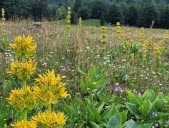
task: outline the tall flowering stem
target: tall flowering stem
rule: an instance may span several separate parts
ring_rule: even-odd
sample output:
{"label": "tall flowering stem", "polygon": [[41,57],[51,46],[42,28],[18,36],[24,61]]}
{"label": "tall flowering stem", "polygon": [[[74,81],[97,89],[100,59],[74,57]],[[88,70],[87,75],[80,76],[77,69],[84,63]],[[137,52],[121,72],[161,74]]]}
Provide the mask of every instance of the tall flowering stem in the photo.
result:
{"label": "tall flowering stem", "polygon": [[[33,40],[31,36],[26,36],[28,37],[23,36],[19,36],[15,38],[14,43],[10,43],[9,46],[14,52],[14,53],[18,58],[20,57],[22,58],[21,62],[19,59],[14,62],[13,61],[10,65],[10,69],[6,72],[10,75],[16,75],[22,82],[22,88],[16,90],[12,90],[10,94],[9,98],[7,98],[9,104],[13,106],[17,111],[22,112],[23,116],[23,120],[25,120],[20,124],[24,124],[26,126],[28,123],[24,121],[27,121],[27,114],[28,110],[32,110],[35,107],[36,103],[36,99],[34,95],[33,96],[33,92],[29,86],[27,86],[27,82],[30,78],[31,75],[35,72],[37,63],[33,60],[31,58],[36,52],[36,44],[34,40]],[[19,126],[20,123],[19,122],[18,125]]]}
{"label": "tall flowering stem", "polygon": [[7,44],[7,38],[5,34],[6,31],[5,26],[5,19],[6,21],[5,16],[5,12],[4,8],[2,8],[1,13],[2,19],[1,17],[2,25],[1,23],[2,29],[1,28],[2,32],[2,48],[5,49]]}
{"label": "tall flowering stem", "polygon": [[67,33],[66,33],[68,37],[70,27],[71,19],[71,8],[69,6],[68,8],[66,20],[66,25]]}
{"label": "tall flowering stem", "polygon": [[51,111],[51,103],[49,103],[48,106],[48,112],[50,115]]}
{"label": "tall flowering stem", "polygon": [[60,98],[64,98],[68,96],[69,95],[66,90],[65,86],[66,86],[61,80],[60,75],[55,76],[54,70],[51,71],[47,70],[49,71],[43,74],[44,75],[39,74],[38,76],[39,77],[35,79],[38,85],[33,88],[34,92],[35,97],[36,96],[38,102],[39,102],[43,105],[47,107],[47,109],[46,111],[42,113],[38,113],[36,116],[32,117],[32,120],[36,123],[41,127],[52,127],[59,128],[65,125],[66,119],[63,113],[59,113],[57,114],[54,112],[52,112],[51,107],[52,104],[56,104]]}
{"label": "tall flowering stem", "polygon": [[101,39],[102,44],[105,44],[107,42],[106,39],[106,27],[104,26],[102,26],[102,41]]}
{"label": "tall flowering stem", "polygon": [[27,121],[27,109],[24,109],[24,120]]}
{"label": "tall flowering stem", "polygon": [[121,35],[120,37],[121,31],[120,22],[117,22],[116,24],[117,30],[117,34],[118,38],[117,36],[118,44],[119,47],[120,43]]}

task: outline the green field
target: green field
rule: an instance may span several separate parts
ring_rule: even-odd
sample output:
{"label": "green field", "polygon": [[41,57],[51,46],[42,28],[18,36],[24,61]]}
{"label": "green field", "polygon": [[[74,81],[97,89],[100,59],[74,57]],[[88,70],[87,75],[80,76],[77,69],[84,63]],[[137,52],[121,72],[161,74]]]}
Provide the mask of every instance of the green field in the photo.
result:
{"label": "green field", "polygon": [[[25,20],[21,21],[5,21],[5,31],[0,33],[1,50],[0,57],[0,97],[0,128],[9,128],[11,123],[25,119],[25,111],[27,111],[27,120],[31,122],[37,113],[46,111],[50,113],[53,112],[64,112],[66,122],[63,126],[58,123],[62,119],[59,116],[57,124],[51,123],[48,119],[55,119],[51,117],[39,117],[38,128],[99,128],[150,128],[154,127],[165,128],[169,127],[169,87],[168,89],[169,81],[169,34],[168,30],[162,29],[144,28],[140,28],[125,26],[115,26],[107,25],[104,31],[98,20],[88,20],[76,25],[74,24],[70,25],[70,29],[66,29],[65,21],[42,21],[42,27],[37,27],[33,21]],[[33,68],[28,69],[29,65],[23,70],[33,72],[28,78],[21,78],[22,74],[14,73],[11,75],[5,71],[11,69],[11,63],[17,60],[23,64],[29,60],[25,55],[29,54],[23,50],[23,54],[15,53],[18,47],[14,48],[9,47],[10,43],[16,43],[15,37],[24,35],[26,38],[29,34],[36,43],[36,53],[32,54],[30,50],[32,60],[37,63],[36,70],[32,71]],[[36,103],[29,99],[30,104],[34,106],[30,110],[26,109],[21,110],[9,104],[7,99],[10,95],[12,90],[18,89],[24,87],[24,80],[31,89],[24,95],[34,94]],[[60,74],[61,80],[65,85],[66,90],[69,96],[62,96],[60,91],[62,87],[56,81],[52,81],[52,75],[45,79],[44,85],[34,78],[39,78],[39,74],[43,74],[48,71],[52,71],[54,68],[55,75]],[[58,89],[52,87],[46,90],[48,92],[43,94],[38,92],[35,87],[38,86],[42,89],[46,89],[52,82],[57,83]],[[23,98],[18,98],[17,104],[23,103],[19,108],[28,103],[22,101],[27,101],[26,96]],[[52,99],[56,98],[57,103],[47,102]],[[55,94],[46,95],[51,91],[55,91]],[[26,128],[34,127],[29,124]],[[19,73],[22,67],[18,68]],[[46,98],[48,101],[42,101]],[[41,100],[37,99],[41,96]],[[106,42],[102,43],[103,39]]]}

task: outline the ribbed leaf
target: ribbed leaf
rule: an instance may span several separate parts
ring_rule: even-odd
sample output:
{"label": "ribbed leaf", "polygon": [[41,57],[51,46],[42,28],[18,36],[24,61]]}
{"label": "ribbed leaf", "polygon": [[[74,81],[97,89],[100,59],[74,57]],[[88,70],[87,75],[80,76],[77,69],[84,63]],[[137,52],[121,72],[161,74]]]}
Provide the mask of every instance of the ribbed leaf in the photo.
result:
{"label": "ribbed leaf", "polygon": [[120,127],[122,124],[122,120],[119,113],[118,112],[116,113],[112,116],[108,122],[108,127],[111,128],[120,128]]}

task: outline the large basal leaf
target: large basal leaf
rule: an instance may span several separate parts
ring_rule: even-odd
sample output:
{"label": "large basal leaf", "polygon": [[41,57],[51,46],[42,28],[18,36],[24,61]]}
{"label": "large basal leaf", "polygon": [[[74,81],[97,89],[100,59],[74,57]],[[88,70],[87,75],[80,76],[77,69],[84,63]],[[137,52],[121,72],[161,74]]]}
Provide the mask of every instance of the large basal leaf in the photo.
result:
{"label": "large basal leaf", "polygon": [[100,128],[102,127],[98,125],[100,124],[96,124],[95,122],[89,122],[91,123],[93,127],[91,128]]}
{"label": "large basal leaf", "polygon": [[74,114],[74,109],[70,106],[69,106],[66,104],[64,104],[64,112],[68,115],[70,116]]}
{"label": "large basal leaf", "polygon": [[90,80],[91,78],[91,80],[95,78],[96,72],[96,68],[97,67],[93,66],[89,69],[88,74]]}
{"label": "large basal leaf", "polygon": [[79,85],[82,92],[85,92],[86,90],[86,86],[83,80],[80,80],[80,85]]}
{"label": "large basal leaf", "polygon": [[142,115],[141,114],[138,109],[138,108],[135,104],[129,103],[128,102],[126,103],[125,104],[128,110],[138,118]]}
{"label": "large basal leaf", "polygon": [[121,115],[122,122],[126,122],[127,118],[128,110],[123,110],[125,111],[120,112],[120,117]]}
{"label": "large basal leaf", "polygon": [[97,111],[100,113],[102,111],[105,104],[105,102],[104,102],[98,107]]}
{"label": "large basal leaf", "polygon": [[[89,99],[86,99],[87,103],[87,109],[88,115],[90,119],[90,121],[94,121],[93,122],[95,121],[100,122],[101,121],[101,117],[99,111],[98,112],[97,108],[94,107],[92,103],[91,103]],[[91,114],[91,115],[90,116],[90,114]]]}
{"label": "large basal leaf", "polygon": [[139,106],[143,103],[142,102],[138,96],[138,95],[135,94],[128,90],[126,90],[127,96],[127,100],[131,103],[135,104],[135,105]]}
{"label": "large basal leaf", "polygon": [[118,111],[117,113],[116,113],[112,116],[108,122],[108,127],[111,128],[120,128],[120,127],[122,124],[122,120],[120,115]]}
{"label": "large basal leaf", "polygon": [[124,128],[136,128],[135,120],[134,122],[131,118],[130,120],[126,122],[126,127]]}
{"label": "large basal leaf", "polygon": [[164,96],[161,94],[159,94],[153,102],[153,106],[155,106],[158,110],[164,108],[165,102]]}
{"label": "large basal leaf", "polygon": [[140,111],[143,118],[145,119],[149,114],[153,106],[151,102],[149,101],[150,100],[146,101],[143,103],[144,104],[139,107],[139,111]]}
{"label": "large basal leaf", "polygon": [[154,124],[150,123],[148,124],[141,124],[136,127],[138,128],[152,128],[152,125]]}
{"label": "large basal leaf", "polygon": [[79,73],[85,76],[87,76],[87,74],[78,67],[77,70]]}
{"label": "large basal leaf", "polygon": [[146,90],[142,96],[139,98],[141,98],[143,102],[147,100],[151,101],[152,103],[156,97],[154,91],[152,90]]}
{"label": "large basal leaf", "polygon": [[107,79],[105,77],[101,77],[97,82],[97,86],[98,88],[102,87],[106,87],[105,86],[107,83]]}
{"label": "large basal leaf", "polygon": [[118,112],[118,111],[114,105],[112,105],[105,111],[103,111],[105,112],[101,115],[102,119],[107,120],[109,120],[112,116],[113,115],[117,112]]}

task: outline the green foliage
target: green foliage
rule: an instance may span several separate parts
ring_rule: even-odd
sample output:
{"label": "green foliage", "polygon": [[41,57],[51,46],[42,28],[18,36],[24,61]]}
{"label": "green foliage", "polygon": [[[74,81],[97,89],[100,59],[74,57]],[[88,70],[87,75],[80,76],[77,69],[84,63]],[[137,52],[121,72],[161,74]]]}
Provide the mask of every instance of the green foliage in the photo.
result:
{"label": "green foliage", "polygon": [[80,7],[78,10],[78,16],[85,20],[86,19],[88,19],[91,15],[91,14],[90,10],[88,6],[83,6],[84,7]]}
{"label": "green foliage", "polygon": [[91,18],[96,19],[100,19],[103,13],[104,13],[105,5],[104,1],[102,0],[94,0],[92,4],[91,11],[92,9],[92,14]]}
{"label": "green foliage", "polygon": [[141,13],[139,26],[145,27],[149,28],[147,27],[156,27],[156,23],[157,25],[159,21],[159,13],[157,8],[156,5],[149,3],[151,4],[145,4],[141,10],[142,10]]}
{"label": "green foliage", "polygon": [[[152,123],[153,123],[162,119],[163,120],[165,120],[164,123],[166,120],[165,116],[169,114],[166,109],[164,106],[167,106],[168,102],[168,101],[167,97],[166,97],[161,94],[155,94],[155,92],[151,90],[149,90],[145,91],[143,95],[139,96],[136,94],[135,94],[128,90],[126,90],[127,96],[127,100],[129,101],[125,103],[126,107],[132,115],[134,115],[137,120],[141,120],[145,122]],[[161,113],[166,112],[167,112],[165,115]],[[161,124],[162,127],[165,124]]]}
{"label": "green foliage", "polygon": [[123,20],[123,16],[122,11],[119,5],[114,3],[109,7],[109,8],[106,15],[106,20],[112,24],[116,24],[118,22],[122,22]]}
{"label": "green foliage", "polygon": [[66,18],[67,12],[65,7],[64,6],[60,6],[60,8],[59,6],[56,12],[56,15],[57,19],[62,20]]}
{"label": "green foliage", "polygon": [[[153,27],[169,28],[168,15],[168,11],[169,9],[168,4],[169,4],[167,0],[150,0],[152,1],[144,0],[146,1],[138,0],[127,0],[129,1],[123,0],[78,0],[36,0],[38,1],[32,0],[20,0],[14,1],[7,0],[3,1],[0,1],[0,8],[4,7],[7,12],[6,18],[9,19],[25,18],[27,19],[31,17],[32,17],[37,21],[42,20],[43,17],[47,17],[49,19],[55,20],[56,16],[60,19],[66,18],[65,17],[64,13],[59,13],[65,11],[60,8],[56,8],[59,7],[65,7],[63,8],[71,7],[72,15],[73,19],[72,20],[73,23],[77,23],[79,17],[82,17],[82,19],[100,19],[103,26],[104,21],[110,23],[114,24],[119,21],[123,24],[133,26],[149,27],[151,26],[153,21],[154,21]],[[49,2],[49,7],[48,5]]]}
{"label": "green foliage", "polygon": [[106,77],[104,73],[100,68],[93,66],[89,69],[88,73],[84,73],[81,69],[78,68],[78,70],[83,76],[84,74],[84,79],[80,79],[80,85],[79,83],[80,88],[83,93],[87,92],[87,90],[94,90],[96,89],[98,91],[106,86],[107,82],[107,81]]}

